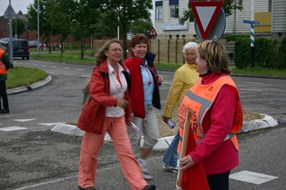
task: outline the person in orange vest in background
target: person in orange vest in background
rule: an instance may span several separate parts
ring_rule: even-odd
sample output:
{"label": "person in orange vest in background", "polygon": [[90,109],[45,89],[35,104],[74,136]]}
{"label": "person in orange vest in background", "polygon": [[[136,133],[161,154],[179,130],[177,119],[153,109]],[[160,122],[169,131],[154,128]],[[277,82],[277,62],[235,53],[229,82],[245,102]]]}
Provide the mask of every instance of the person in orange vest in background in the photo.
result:
{"label": "person in orange vest in background", "polygon": [[[188,176],[188,172],[195,164],[202,163],[204,168],[210,190],[229,190],[229,175],[231,170],[239,164],[238,143],[236,135],[241,129],[243,120],[242,109],[238,89],[229,74],[230,70],[228,66],[228,59],[226,50],[224,46],[217,42],[208,40],[199,44],[197,48],[197,58],[196,60],[197,68],[200,78],[198,82],[187,92],[182,101],[178,110],[178,123],[180,131],[180,136],[183,137],[183,129],[187,113],[191,111],[190,128],[190,133],[192,132],[194,136],[196,146],[191,150],[191,146],[189,140],[187,144],[186,156],[179,160],[179,166],[181,171],[183,171],[182,189],[190,189],[191,183],[197,183],[191,180],[191,176]],[[181,140],[178,146],[178,153],[181,149]]]}
{"label": "person in orange vest in background", "polygon": [[[6,89],[7,71],[9,68],[13,68],[13,64],[10,61],[9,57],[5,52],[4,50],[0,49],[0,114],[5,114],[10,112],[9,110],[9,106],[7,94]],[[1,98],[3,102],[3,106],[2,108],[1,102]]]}

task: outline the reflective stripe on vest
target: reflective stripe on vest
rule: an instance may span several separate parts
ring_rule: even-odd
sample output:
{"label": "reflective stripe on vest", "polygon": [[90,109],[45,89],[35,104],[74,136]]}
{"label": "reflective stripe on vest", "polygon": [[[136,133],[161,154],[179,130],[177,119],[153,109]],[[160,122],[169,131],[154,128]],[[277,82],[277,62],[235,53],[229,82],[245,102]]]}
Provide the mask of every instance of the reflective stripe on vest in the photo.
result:
{"label": "reflective stripe on vest", "polygon": [[3,61],[2,63],[2,57],[5,52],[1,49],[0,50],[0,74],[5,75],[7,74],[6,67],[4,63]]}
{"label": "reflective stripe on vest", "polygon": [[[214,82],[210,84],[206,85],[202,85],[200,80],[189,90],[183,98],[178,111],[178,123],[180,134],[180,139],[178,147],[178,152],[180,152],[182,143],[183,131],[184,131],[183,126],[185,122],[186,116],[187,111],[191,111],[192,114],[190,124],[193,130],[194,136],[197,144],[201,142],[205,135],[203,129],[202,125],[203,119],[205,115],[213,103],[222,86],[226,84],[230,85],[237,89],[235,84],[232,79],[228,76],[223,76],[225,77],[221,77]],[[239,132],[242,127],[242,112],[240,100],[238,99],[232,128],[230,133],[225,137],[224,141],[230,139],[232,140],[234,146],[238,151],[238,142],[235,134]]]}

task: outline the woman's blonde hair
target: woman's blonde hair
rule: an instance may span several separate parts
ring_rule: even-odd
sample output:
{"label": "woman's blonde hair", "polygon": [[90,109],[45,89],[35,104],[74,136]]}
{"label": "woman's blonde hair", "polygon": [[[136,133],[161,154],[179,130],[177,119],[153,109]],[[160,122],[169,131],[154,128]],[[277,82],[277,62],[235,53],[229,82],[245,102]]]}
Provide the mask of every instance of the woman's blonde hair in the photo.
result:
{"label": "woman's blonde hair", "polygon": [[228,57],[227,52],[225,46],[224,46],[218,42],[209,40],[206,40],[198,45],[197,50],[199,57],[205,60],[206,60],[208,69],[212,72],[215,73],[230,73],[230,70],[228,64]]}

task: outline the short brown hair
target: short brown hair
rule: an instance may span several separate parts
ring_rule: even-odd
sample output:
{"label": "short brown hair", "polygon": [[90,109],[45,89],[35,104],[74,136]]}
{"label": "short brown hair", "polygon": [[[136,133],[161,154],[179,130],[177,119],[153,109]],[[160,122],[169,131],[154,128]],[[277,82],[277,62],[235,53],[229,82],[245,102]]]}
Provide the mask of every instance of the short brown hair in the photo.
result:
{"label": "short brown hair", "polygon": [[230,73],[230,70],[228,64],[228,57],[227,52],[225,46],[224,46],[218,42],[209,40],[205,40],[207,41],[202,42],[198,45],[197,50],[199,57],[205,60],[206,60],[208,69],[212,72],[215,73]]}
{"label": "short brown hair", "polygon": [[138,44],[143,43],[148,45],[148,38],[143,34],[137,34],[133,36],[131,40],[131,47],[133,47],[133,48]]}

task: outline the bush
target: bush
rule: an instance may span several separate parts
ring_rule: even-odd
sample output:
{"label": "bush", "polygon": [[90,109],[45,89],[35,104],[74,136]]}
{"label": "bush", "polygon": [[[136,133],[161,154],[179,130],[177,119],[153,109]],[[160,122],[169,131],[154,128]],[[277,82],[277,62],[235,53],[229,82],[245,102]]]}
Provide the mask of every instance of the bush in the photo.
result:
{"label": "bush", "polygon": [[276,67],[280,69],[285,69],[286,67],[286,38],[284,38],[281,43],[279,49],[278,47],[278,52],[279,52],[278,56],[280,59]]}
{"label": "bush", "polygon": [[[254,65],[259,67],[279,69],[283,69],[286,68],[286,39],[283,39],[281,43],[279,44],[277,40],[273,39],[261,38],[257,38],[255,41],[255,50]],[[234,40],[235,42],[234,57],[235,66],[239,69],[243,69],[249,66],[250,64],[250,39],[245,37],[246,36],[229,36],[228,35],[227,40]]]}
{"label": "bush", "polygon": [[249,39],[243,38],[237,38],[236,41],[234,52],[234,59],[235,65],[238,69],[242,69],[248,67],[246,66],[250,65],[250,48]]}
{"label": "bush", "polygon": [[275,40],[263,38],[257,38],[255,41],[255,65],[258,66],[269,68],[274,66],[275,65],[274,60],[275,60],[273,56],[277,54],[277,50],[276,45],[277,47],[277,41]]}

